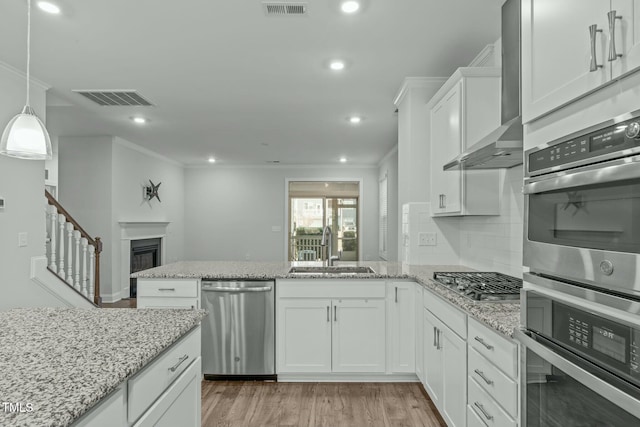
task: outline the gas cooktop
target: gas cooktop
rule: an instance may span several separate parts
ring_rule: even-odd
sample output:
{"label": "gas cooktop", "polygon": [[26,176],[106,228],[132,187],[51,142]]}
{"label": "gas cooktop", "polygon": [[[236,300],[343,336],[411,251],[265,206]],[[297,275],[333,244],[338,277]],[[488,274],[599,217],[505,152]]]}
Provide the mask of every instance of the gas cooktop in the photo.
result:
{"label": "gas cooktop", "polygon": [[523,280],[495,272],[435,272],[433,277],[435,282],[474,301],[498,302],[502,301],[507,302],[513,302],[519,300]]}

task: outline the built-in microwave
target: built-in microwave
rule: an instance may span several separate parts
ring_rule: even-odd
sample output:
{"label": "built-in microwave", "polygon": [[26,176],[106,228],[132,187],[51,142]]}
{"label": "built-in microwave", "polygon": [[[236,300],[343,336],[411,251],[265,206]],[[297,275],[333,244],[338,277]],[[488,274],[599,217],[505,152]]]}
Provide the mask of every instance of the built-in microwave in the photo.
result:
{"label": "built-in microwave", "polygon": [[525,209],[524,264],[533,272],[602,289],[640,299],[640,114],[639,110],[525,152]]}

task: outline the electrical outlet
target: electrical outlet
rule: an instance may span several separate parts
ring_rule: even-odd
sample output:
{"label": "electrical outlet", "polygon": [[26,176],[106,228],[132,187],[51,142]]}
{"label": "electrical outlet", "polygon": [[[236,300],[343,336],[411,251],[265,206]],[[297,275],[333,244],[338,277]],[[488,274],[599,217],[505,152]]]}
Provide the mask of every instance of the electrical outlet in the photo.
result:
{"label": "electrical outlet", "polygon": [[437,244],[437,233],[433,232],[421,232],[423,233],[418,233],[418,245],[421,246],[436,246]]}

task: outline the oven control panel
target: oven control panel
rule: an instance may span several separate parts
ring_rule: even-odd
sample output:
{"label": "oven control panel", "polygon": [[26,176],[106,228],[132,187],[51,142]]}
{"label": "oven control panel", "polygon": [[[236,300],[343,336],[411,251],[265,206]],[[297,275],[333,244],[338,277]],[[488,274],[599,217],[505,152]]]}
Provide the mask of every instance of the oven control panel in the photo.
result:
{"label": "oven control panel", "polygon": [[639,378],[640,378],[640,330],[634,328],[631,344],[630,353],[630,364],[631,374]]}
{"label": "oven control panel", "polygon": [[640,147],[640,118],[636,118],[605,127],[596,131],[554,145],[528,154],[528,169],[530,173],[575,162],[579,162],[611,153],[620,152],[629,148]]}

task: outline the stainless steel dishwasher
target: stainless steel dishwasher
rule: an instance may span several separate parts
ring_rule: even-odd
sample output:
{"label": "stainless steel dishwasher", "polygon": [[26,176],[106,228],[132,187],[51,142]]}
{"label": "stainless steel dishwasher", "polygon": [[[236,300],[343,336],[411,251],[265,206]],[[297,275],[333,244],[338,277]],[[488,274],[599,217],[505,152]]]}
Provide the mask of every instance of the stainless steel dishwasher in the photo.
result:
{"label": "stainless steel dishwasher", "polygon": [[204,279],[201,286],[201,295],[202,307],[210,314],[203,319],[202,332],[202,350],[203,372],[205,379],[213,380],[218,379],[276,379],[275,370],[275,333],[274,328],[275,318],[274,301],[275,281],[212,281]]}

